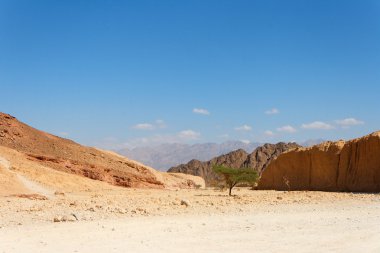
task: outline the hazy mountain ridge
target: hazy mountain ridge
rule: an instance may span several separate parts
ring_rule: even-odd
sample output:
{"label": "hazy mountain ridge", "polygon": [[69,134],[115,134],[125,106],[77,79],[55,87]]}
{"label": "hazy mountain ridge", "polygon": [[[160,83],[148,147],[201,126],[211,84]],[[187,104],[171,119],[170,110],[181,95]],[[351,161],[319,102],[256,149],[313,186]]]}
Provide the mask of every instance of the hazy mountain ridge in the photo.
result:
{"label": "hazy mountain ridge", "polygon": [[206,161],[218,156],[240,149],[244,150],[249,153],[262,144],[258,143],[246,143],[239,141],[228,141],[219,144],[217,143],[204,143],[191,145],[187,144],[173,143],[162,144],[154,147],[139,147],[132,149],[117,150],[116,152],[127,157],[141,162],[156,169],[165,171],[174,166],[186,163],[194,159],[202,161]]}

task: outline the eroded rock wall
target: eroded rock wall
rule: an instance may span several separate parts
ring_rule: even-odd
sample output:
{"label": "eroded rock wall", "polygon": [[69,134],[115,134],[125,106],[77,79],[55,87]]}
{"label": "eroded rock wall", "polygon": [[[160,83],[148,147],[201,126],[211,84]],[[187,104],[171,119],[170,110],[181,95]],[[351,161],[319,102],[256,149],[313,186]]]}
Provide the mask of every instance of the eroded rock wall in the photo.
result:
{"label": "eroded rock wall", "polygon": [[310,190],[364,192],[380,192],[380,132],[376,132],[365,137],[349,141],[327,142],[308,148],[298,148],[284,153],[270,163],[268,167],[262,172],[259,189],[288,190]]}

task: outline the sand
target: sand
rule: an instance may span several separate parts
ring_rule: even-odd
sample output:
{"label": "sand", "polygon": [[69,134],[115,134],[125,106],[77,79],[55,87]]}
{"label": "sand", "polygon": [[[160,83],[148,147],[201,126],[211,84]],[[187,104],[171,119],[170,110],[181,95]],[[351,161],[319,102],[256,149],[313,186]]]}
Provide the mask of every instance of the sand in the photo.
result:
{"label": "sand", "polygon": [[[106,183],[54,170],[26,159],[22,154],[3,148],[0,159],[0,253],[27,252],[211,252],[356,252],[380,252],[380,194],[326,193],[322,192],[253,191],[247,188],[237,188],[233,190],[234,197],[227,196],[227,190],[211,189],[187,189],[177,190],[124,188],[110,185]],[[48,198],[44,201],[40,194]]]}
{"label": "sand", "polygon": [[[44,200],[33,200],[10,197],[0,198],[1,227],[0,232],[0,252],[160,252],[349,252],[380,252],[380,194],[357,194],[341,193],[252,191],[246,188],[235,190],[236,197],[228,197],[225,193],[213,189],[172,191],[164,190],[143,190],[118,188],[111,191],[101,193],[87,192],[58,195],[54,199]],[[74,212],[80,221],[54,223],[53,218],[58,215],[69,215]],[[190,206],[181,205],[182,200],[188,202]]]}

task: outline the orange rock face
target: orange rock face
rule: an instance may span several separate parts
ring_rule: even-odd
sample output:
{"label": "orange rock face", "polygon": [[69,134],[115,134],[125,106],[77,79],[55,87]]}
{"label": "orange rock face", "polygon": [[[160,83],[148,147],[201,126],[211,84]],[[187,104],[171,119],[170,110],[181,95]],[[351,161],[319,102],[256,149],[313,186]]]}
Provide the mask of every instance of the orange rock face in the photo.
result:
{"label": "orange rock face", "polygon": [[199,178],[183,176],[181,177],[175,177],[168,175],[162,175],[162,173],[142,164],[116,154],[90,147],[86,147],[67,139],[58,137],[31,127],[19,121],[11,115],[0,113],[0,145],[15,150],[24,154],[32,161],[63,172],[79,175],[96,180],[104,181],[110,184],[118,186],[127,187],[158,188],[191,188],[199,185],[204,186],[204,182]]}
{"label": "orange rock face", "polygon": [[350,141],[328,142],[309,148],[298,148],[284,153],[271,163],[262,174],[258,189],[287,190],[310,190],[333,191],[366,192],[380,192],[380,131],[364,137]]}

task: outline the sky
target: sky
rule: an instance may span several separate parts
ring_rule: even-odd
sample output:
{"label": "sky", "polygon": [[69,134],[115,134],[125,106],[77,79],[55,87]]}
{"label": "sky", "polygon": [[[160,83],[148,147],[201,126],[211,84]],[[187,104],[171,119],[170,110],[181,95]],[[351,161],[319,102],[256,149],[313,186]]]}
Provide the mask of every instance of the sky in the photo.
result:
{"label": "sky", "polygon": [[311,139],[335,140],[356,138],[380,129],[380,1],[321,0],[317,1],[292,0],[284,1],[203,0],[181,1],[174,0],[104,1],[56,1],[0,0],[0,111],[14,115],[20,120],[36,128],[88,145],[111,149],[155,145],[168,142],[191,143],[216,142],[239,140],[254,142],[303,141]]}

